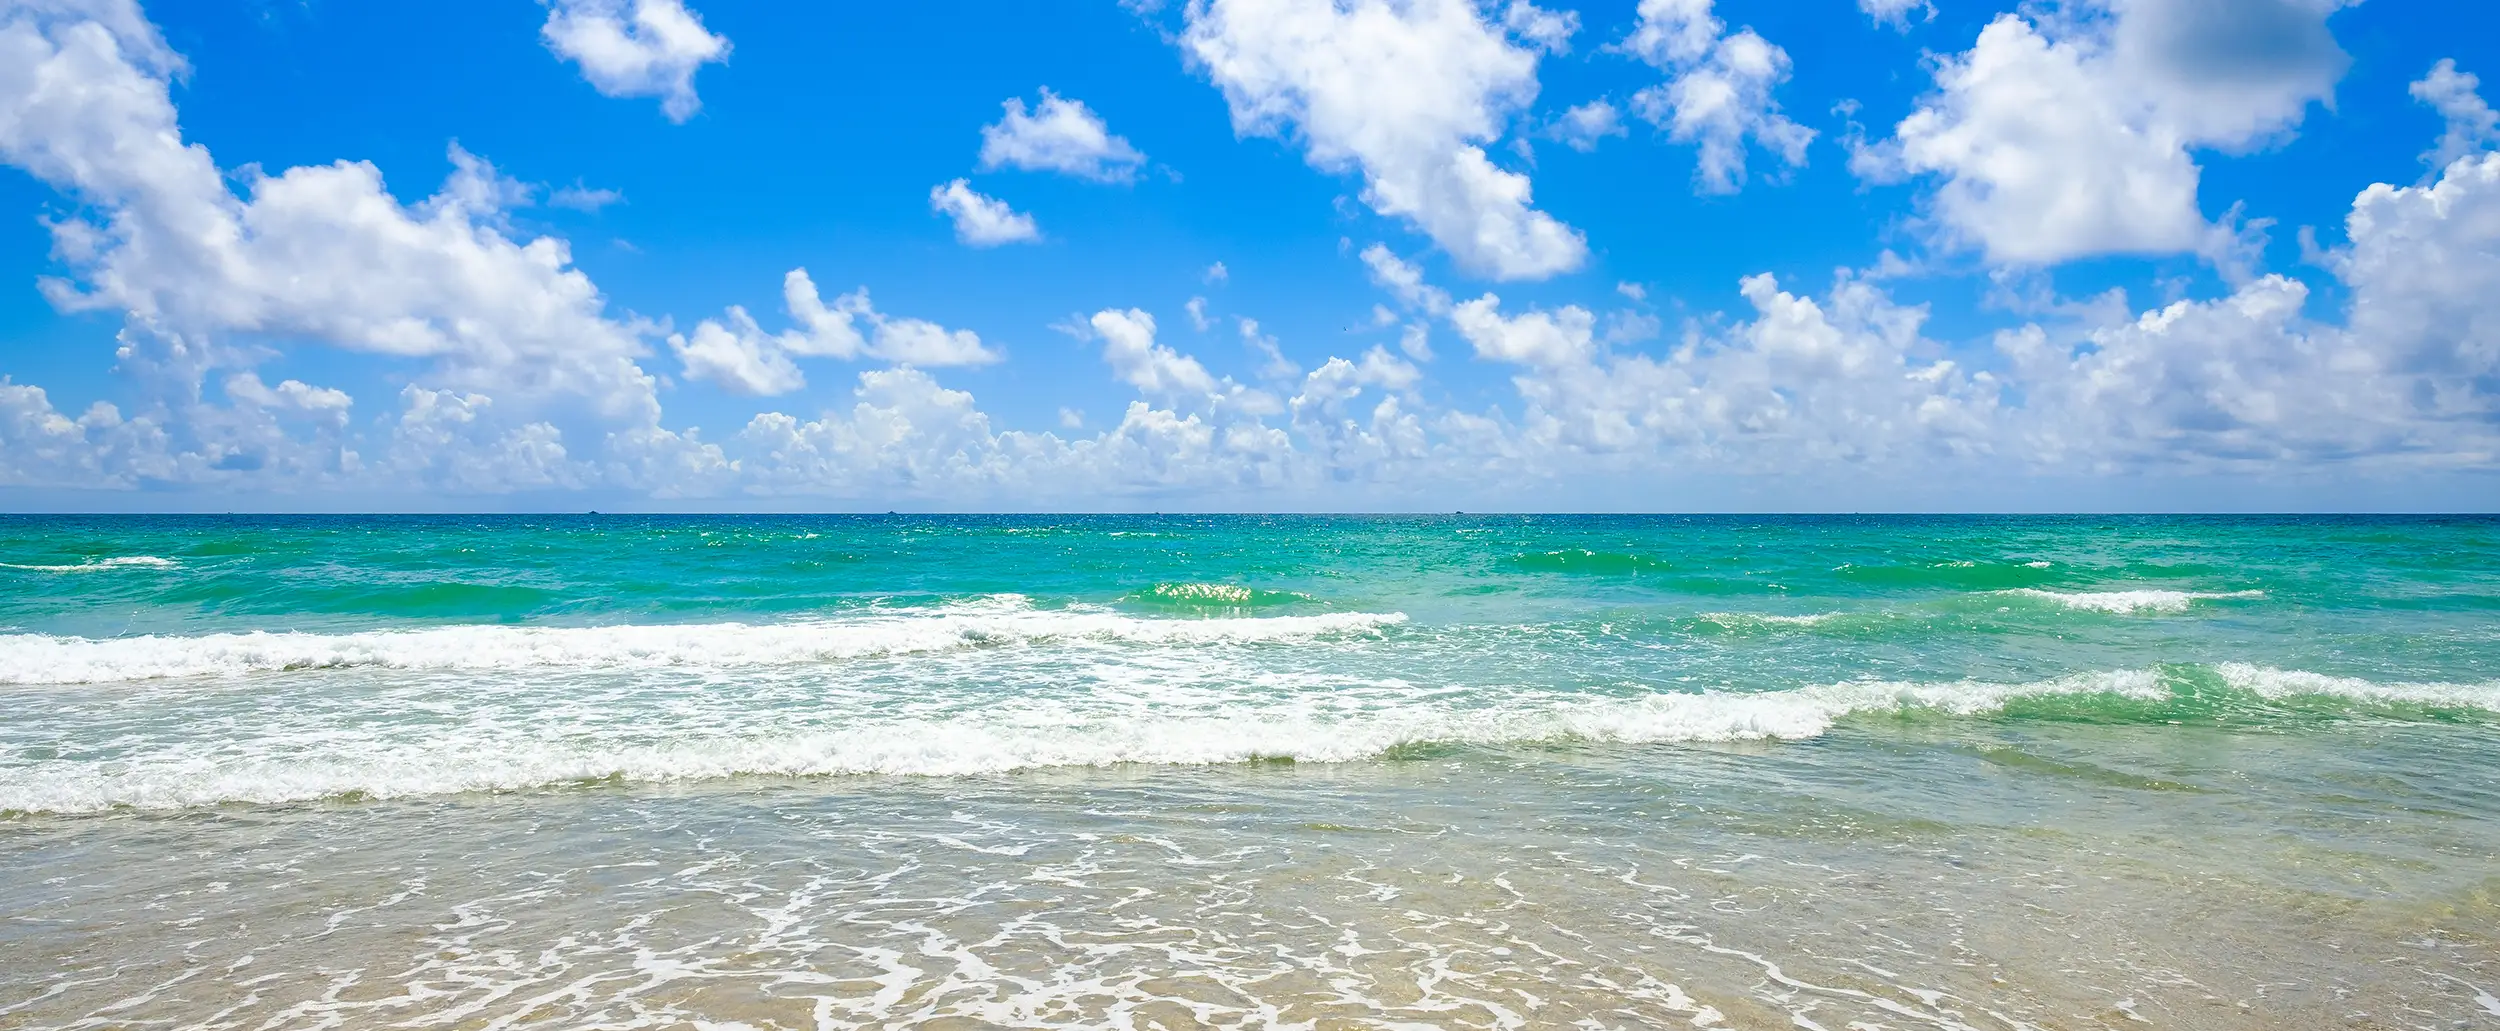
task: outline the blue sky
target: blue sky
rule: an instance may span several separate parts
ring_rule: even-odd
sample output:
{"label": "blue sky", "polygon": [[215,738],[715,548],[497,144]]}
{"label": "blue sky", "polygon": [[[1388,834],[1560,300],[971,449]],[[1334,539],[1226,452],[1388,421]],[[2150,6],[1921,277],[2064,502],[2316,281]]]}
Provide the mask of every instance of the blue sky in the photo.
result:
{"label": "blue sky", "polygon": [[791,5],[712,0],[173,4],[0,0],[0,364],[0,506],[81,509],[1425,509],[1847,510],[2492,508],[2500,441],[2500,131],[2477,73],[2500,67],[2500,9],[2461,0],[2078,0],[2074,3],[1346,0]]}

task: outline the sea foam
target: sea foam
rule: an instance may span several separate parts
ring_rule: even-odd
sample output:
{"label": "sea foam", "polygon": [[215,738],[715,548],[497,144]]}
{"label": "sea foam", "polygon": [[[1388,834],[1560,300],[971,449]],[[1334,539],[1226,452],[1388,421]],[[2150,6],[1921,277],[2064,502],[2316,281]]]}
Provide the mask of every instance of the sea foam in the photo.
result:
{"label": "sea foam", "polygon": [[92,559],[78,564],[25,564],[0,562],[0,567],[27,571],[65,573],[91,572],[115,569],[144,568],[169,568],[179,565],[176,561],[162,557],[141,555]]}
{"label": "sea foam", "polygon": [[[795,731],[766,714],[733,726],[673,727],[662,721],[621,735],[591,731],[562,712],[528,710],[506,714],[521,721],[411,728],[316,719],[197,749],[161,742],[104,762],[52,759],[0,769],[0,812],[73,813],[125,807],[149,809],[536,789],[575,783],[673,783],[735,778],[863,775],[972,776],[1051,768],[1133,765],[1222,765],[1267,760],[1328,763],[1368,760],[1419,744],[1493,746],[1574,741],[1625,744],[1797,741],[1820,737],[1848,718],[1920,712],[1969,718],[2005,714],[2017,704],[2067,698],[2160,707],[2179,698],[2172,676],[2158,670],[2118,670],[2018,683],[1851,681],[1780,691],[1674,691],[1611,699],[1537,691],[1457,703],[1427,696],[1334,712],[1291,698],[1233,698],[1211,705],[1164,705],[1124,696],[1038,699],[929,717],[871,716]],[[2230,662],[2213,668],[2228,687],[2272,700],[2314,696],[2366,706],[2415,705],[2500,712],[2500,684],[2389,684]]]}
{"label": "sea foam", "polygon": [[1037,610],[1018,597],[915,612],[893,611],[803,622],[534,627],[469,625],[348,633],[261,632],[95,639],[34,634],[0,635],[0,684],[71,684],[362,667],[431,670],[491,670],[530,667],[589,668],[671,666],[719,667],[785,664],[1065,641],[1090,641],[1174,645],[1240,644],[1375,632],[1406,621],[1400,613],[1337,613],[1259,618],[1148,619],[1094,609]]}
{"label": "sea foam", "polygon": [[2186,612],[2197,601],[2263,598],[2264,591],[2202,592],[2152,589],[2094,592],[2061,592],[2030,588],[2020,588],[1999,593],[2042,600],[2071,609],[2118,614],[2176,614]]}
{"label": "sea foam", "polygon": [[1248,702],[1218,710],[1172,711],[1151,706],[972,712],[945,719],[870,719],[841,729],[792,734],[766,730],[655,741],[619,741],[505,727],[488,734],[437,732],[421,736],[325,726],[279,732],[265,739],[224,742],[211,757],[180,748],[106,764],[56,761],[0,770],[0,812],[81,812],[123,807],[154,809],[226,804],[299,802],[346,796],[385,798],[538,788],[583,782],[667,783],[749,776],[804,777],[846,775],[970,776],[1049,768],[1131,765],[1219,765],[1264,760],[1334,763],[1371,759],[1410,744],[1491,745],[1570,740],[1618,743],[1724,742],[1808,739],[1853,713],[1923,709],[1966,715],[1998,710],[2012,698],[2050,694],[2109,693],[2150,698],[2167,694],[2154,673],[2131,671],[2061,678],[2028,684],[1851,682],[1789,691],[1669,693],[1603,700],[1538,692],[1479,707],[1412,701],[1331,718],[1285,702]]}

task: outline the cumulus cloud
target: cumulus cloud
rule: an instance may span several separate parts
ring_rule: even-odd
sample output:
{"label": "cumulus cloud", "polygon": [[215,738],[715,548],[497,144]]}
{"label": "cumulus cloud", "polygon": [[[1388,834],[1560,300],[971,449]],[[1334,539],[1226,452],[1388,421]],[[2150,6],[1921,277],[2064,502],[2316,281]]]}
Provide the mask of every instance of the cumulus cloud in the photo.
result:
{"label": "cumulus cloud", "polygon": [[53,488],[130,489],[145,481],[170,477],[175,472],[168,435],[157,421],[146,417],[126,419],[114,405],[98,402],[73,419],[57,411],[45,389],[0,377],[0,484]]}
{"label": "cumulus cloud", "polygon": [[871,359],[896,364],[934,367],[987,365],[1003,358],[968,330],[950,330],[926,320],[896,317],[876,311],[864,286],[827,304],[806,269],[797,267],[784,276],[783,291],[785,309],[797,325],[778,334],[768,334],[742,306],[729,306],[723,320],[704,319],[691,334],[672,335],[668,342],[689,379],[710,381],[733,393],[770,396],[792,392],[805,385],[805,378],[793,358]]}
{"label": "cumulus cloud", "polygon": [[1494,165],[1482,145],[1499,137],[1510,117],[1535,99],[1537,50],[1517,44],[1468,0],[1207,0],[1190,5],[1182,43],[1191,59],[1223,90],[1237,133],[1298,139],[1313,166],[1329,171],[1359,171],[1366,182],[1362,200],[1377,212],[1416,226],[1471,271],[1499,279],[1538,279],[1579,268],[1587,253],[1582,234],[1533,206],[1529,177]]}
{"label": "cumulus cloud", "polygon": [[[1355,361],[1335,356],[1308,374],[1289,404],[1293,425],[1318,463],[1335,478],[1393,482],[1415,476],[1432,454],[1430,435],[1421,418],[1407,409],[1422,373],[1414,366],[1375,346]],[[1378,397],[1366,407],[1362,402],[1375,393]]]}
{"label": "cumulus cloud", "polygon": [[1595,315],[1575,306],[1505,315],[1492,294],[1460,305],[1451,320],[1482,358],[1524,367],[1514,381],[1524,402],[1519,435],[1529,453],[1598,456],[1665,452],[1699,463],[1739,463],[1775,455],[1792,462],[1875,462],[1983,452],[1998,408],[1995,378],[1925,354],[1938,348],[1920,335],[1925,310],[1898,305],[1873,286],[1844,276],[1822,301],[1787,292],[1767,273],[1743,280],[1743,294],[1756,310],[1754,319],[1714,336],[1696,336],[1665,358],[1611,351],[1595,334]]}
{"label": "cumulus cloud", "polygon": [[1550,11],[1539,8],[1524,0],[1512,0],[1503,10],[1503,25],[1511,34],[1552,55],[1570,52],[1571,40],[1580,29],[1580,15],[1572,10]]}
{"label": "cumulus cloud", "polygon": [[2445,131],[2434,148],[2423,155],[2423,160],[2436,168],[2441,168],[2458,159],[2481,151],[2500,141],[2500,115],[2478,94],[2479,80],[2476,75],[2459,71],[2453,59],[2441,59],[2424,78],[2411,84],[2408,90],[2415,99],[2436,109],[2446,121]]}
{"label": "cumulus cloud", "polygon": [[1229,488],[1256,488],[1289,482],[1295,477],[1289,440],[1252,422],[1219,423],[1206,413],[1183,413],[1138,401],[1126,408],[1116,425],[1091,437],[1068,440],[1054,434],[997,429],[969,393],[944,387],[920,369],[893,369],[862,372],[852,406],[809,421],[776,412],[755,416],[730,444],[747,490],[768,494],[892,497],[899,492],[1021,507],[1039,498],[1082,499],[1096,505],[1108,498],[1185,490],[1196,496]]}
{"label": "cumulus cloud", "polygon": [[[1105,309],[1088,318],[1085,325],[1091,337],[1101,342],[1103,358],[1117,380],[1130,386],[1146,398],[1163,403],[1174,411],[1233,419],[1254,419],[1281,411],[1280,402],[1267,393],[1212,374],[1196,359],[1156,342],[1157,324],[1152,315],[1140,309]],[[1256,323],[1245,321],[1245,338],[1257,335]]]}
{"label": "cumulus cloud", "polygon": [[1434,315],[1446,314],[1452,303],[1447,292],[1425,282],[1422,270],[1394,253],[1383,244],[1375,243],[1362,250],[1360,256],[1366,265],[1373,283],[1398,298],[1406,307]]}
{"label": "cumulus cloud", "polygon": [[614,97],[660,97],[664,114],[673,122],[683,123],[701,108],[693,83],[694,74],[703,64],[725,61],[731,48],[728,38],[706,31],[698,15],[680,0],[551,0],[549,18],[542,28],[542,38],[551,51],[579,66],[585,79],[604,95]]}
{"label": "cumulus cloud", "polygon": [[1284,355],[1276,337],[1263,332],[1257,320],[1245,317],[1238,319],[1238,331],[1244,345],[1264,359],[1258,374],[1265,380],[1275,381],[1296,379],[1303,374],[1300,366]]}
{"label": "cumulus cloud", "polygon": [[667,340],[689,379],[711,381],[732,392],[749,395],[779,395],[804,387],[804,376],[782,347],[764,332],[744,308],[732,307],[727,311],[728,324],[706,319],[689,335],[673,335]]}
{"label": "cumulus cloud", "polygon": [[1892,140],[1859,150],[1852,163],[1861,175],[1879,180],[1932,175],[1931,213],[1948,242],[1977,247],[1998,263],[2041,265],[2097,254],[2228,253],[2236,243],[2233,232],[2207,223],[2198,205],[2199,169],[2191,149],[2252,147],[2291,130],[2311,102],[2328,99],[2349,61],[2325,26],[2343,0],[2103,0],[2067,17],[2006,13],[1988,24],[1971,49],[1937,64],[1936,91],[1896,127]]}
{"label": "cumulus cloud", "polygon": [[1052,171],[1101,182],[1129,182],[1147,158],[1124,138],[1111,134],[1103,120],[1081,102],[1059,96],[1045,87],[1039,104],[1029,110],[1022,97],[1005,100],[1003,119],[982,129],[981,167],[986,170],[1008,167],[1041,171]]}
{"label": "cumulus cloud", "polygon": [[453,493],[474,494],[500,493],[520,489],[572,489],[584,486],[592,471],[573,459],[562,443],[560,429],[542,420],[509,425],[493,416],[494,401],[483,394],[410,386],[401,391],[402,409],[390,426],[387,455],[389,468],[395,477],[431,484]]}
{"label": "cumulus cloud", "polygon": [[1155,342],[1156,324],[1151,315],[1139,309],[1101,311],[1087,321],[1103,345],[1103,357],[1118,379],[1145,394],[1167,397],[1214,394],[1217,381],[1199,362]]}
{"label": "cumulus cloud", "polygon": [[269,386],[255,372],[244,371],[231,374],[223,384],[226,395],[236,402],[267,410],[279,410],[312,415],[332,423],[343,423],[352,405],[352,398],[345,392],[334,388],[316,387],[294,379],[284,380],[275,387]]}
{"label": "cumulus cloud", "polygon": [[[40,388],[0,378],[0,485],[121,489],[170,484],[257,490],[620,490],[646,497],[793,495],[887,505],[898,496],[978,508],[1165,503],[1346,505],[1442,498],[1480,482],[1514,491],[1656,474],[1879,467],[1905,477],[2336,466],[2494,470],[2500,452],[2500,154],[2461,142],[2429,180],[2360,190],[2313,283],[2255,276],[2223,293],[2131,310],[2120,293],[2090,305],[2044,305],[1985,352],[1928,337],[1927,310],[1886,293],[1882,271],[1839,271],[1819,292],[1764,274],[1741,280],[1742,310],[1660,326],[1638,284],[1616,284],[1632,311],[1519,302],[1519,290],[1456,301],[1414,262],[1379,243],[1359,251],[1364,271],[1396,307],[1359,333],[1395,328],[1400,339],[1297,365],[1255,320],[1237,320],[1259,387],[1240,384],[1158,338],[1155,317],[1136,308],[1098,310],[1075,328],[1136,398],[1088,430],[1072,409],[1047,433],[1008,428],[940,374],[1002,358],[974,333],[878,312],[864,289],[827,299],[803,268],[785,275],[777,331],[735,306],[666,341],[686,380],[759,396],[796,391],[826,361],[864,361],[846,398],[812,416],[763,411],[717,435],[661,425],[653,382],[638,366],[650,327],[612,314],[557,240],[521,240],[506,212],[526,191],[462,151],[442,189],[414,204],[396,201],[370,166],[339,164],[261,174],[222,171],[176,124],[165,86],[182,64],[126,6],[98,0],[0,13],[0,157],[64,191],[83,214],[50,223],[63,275],[43,288],[64,309],[118,311],[126,321],[121,364],[163,395],[133,409],[60,402]],[[410,381],[378,400],[266,371],[280,346],[334,346],[398,359]],[[1474,411],[1437,403],[1424,373],[1436,329],[1509,378],[1511,393]],[[2248,110],[2290,104],[2259,75],[2257,85],[2180,87],[2205,99],[2164,123],[2211,137],[2249,129]],[[2113,8],[2102,23],[2016,24],[2047,49],[2072,46],[2078,69],[2115,53],[2137,8]],[[2444,65],[2414,91],[2480,142],[2487,111],[2470,76]]]}
{"label": "cumulus cloud", "polygon": [[452,146],[453,173],[436,195],[404,206],[384,186],[380,169],[361,161],[297,167],[272,176],[255,168],[221,171],[205,147],[183,141],[166,78],[181,65],[129,5],[100,2],[12,8],[0,23],[0,157],[86,204],[86,213],[51,222],[57,255],[71,274],[38,283],[62,311],[118,311],[127,318],[125,364],[184,369],[191,379],[223,358],[216,341],[227,335],[282,336],[430,363],[443,383],[485,385],[525,398],[583,398],[608,418],[656,418],[651,380],[635,364],[644,330],[638,322],[609,317],[598,289],[571,264],[567,244],[551,237],[519,241],[508,234],[504,208],[527,193],[482,161]]}
{"label": "cumulus cloud", "polygon": [[1547,130],[1547,135],[1578,151],[1591,153],[1603,138],[1627,134],[1618,109],[1608,100],[1601,98],[1566,110]]}
{"label": "cumulus cloud", "polygon": [[1745,178],[1748,139],[1793,166],[1802,165],[1815,133],[1783,115],[1772,93],[1791,74],[1787,52],[1745,27],[1730,34],[1712,11],[1712,0],[1640,0],[1634,32],[1622,43],[1623,50],[1668,73],[1668,82],[1643,89],[1631,99],[1634,112],[1668,132],[1674,141],[1699,144],[1696,184],[1705,193],[1737,192]]}
{"label": "cumulus cloud", "polygon": [[1014,211],[1007,203],[972,190],[965,179],[959,178],[931,189],[930,202],[933,210],[952,219],[959,241],[974,247],[991,247],[1040,239],[1037,224],[1030,215]]}
{"label": "cumulus cloud", "polygon": [[1509,317],[1501,316],[1499,297],[1490,293],[1456,306],[1451,313],[1451,322],[1481,358],[1547,368],[1578,364],[1588,359],[1594,351],[1592,332],[1595,320],[1592,313],[1577,306],[1567,306],[1555,311],[1536,311]]}
{"label": "cumulus cloud", "polygon": [[1880,25],[1888,25],[1905,32],[1912,26],[1911,14],[1916,13],[1922,14],[1921,20],[1932,20],[1936,12],[1931,0],[1858,0],[1860,10]]}

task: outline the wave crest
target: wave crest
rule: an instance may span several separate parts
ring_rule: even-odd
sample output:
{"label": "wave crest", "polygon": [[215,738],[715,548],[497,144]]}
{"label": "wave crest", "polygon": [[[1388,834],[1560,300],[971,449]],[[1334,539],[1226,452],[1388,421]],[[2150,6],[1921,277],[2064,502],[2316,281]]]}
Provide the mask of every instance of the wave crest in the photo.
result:
{"label": "wave crest", "polygon": [[1245,644],[1376,632],[1406,621],[1402,613],[1343,613],[1255,618],[1146,619],[1097,610],[1036,610],[1019,598],[926,611],[777,624],[726,623],[552,628],[476,625],[334,634],[263,632],[97,639],[30,634],[0,636],[0,684],[85,684],[192,676],[225,676],[294,670],[369,667],[429,670],[492,670],[530,667],[595,668],[668,666],[719,667],[804,663],[963,649],[1085,640],[1156,645]]}
{"label": "wave crest", "polygon": [[[585,782],[662,783],[735,778],[863,775],[972,776],[1045,768],[1129,765],[1214,765],[1269,760],[1333,763],[1379,758],[1416,744],[1493,746],[1570,741],[1629,744],[1803,740],[1821,736],[1849,718],[1920,715],[2168,724],[2206,709],[2323,698],[2341,710],[2415,706],[2500,712],[2500,685],[2382,683],[2238,663],[2207,667],[2093,672],[2024,683],[1853,681],[1775,692],[1665,692],[1636,697],[1593,698],[1547,693],[1507,696],[1479,706],[1418,699],[1331,717],[1288,701],[1234,702],[1218,708],[1054,708],[1011,713],[980,711],[946,718],[864,719],[855,725],[806,733],[718,733],[657,742],[590,739],[520,727],[483,738],[469,729],[416,739],[322,730],[299,742],[276,736],[208,754],[178,747],[104,763],[54,760],[0,770],[0,812],[72,813],[125,807],[165,808],[536,789]],[[2228,697],[2211,696],[2215,679]]]}
{"label": "wave crest", "polygon": [[28,571],[66,573],[89,572],[130,568],[170,568],[179,565],[175,560],[154,556],[143,555],[111,557],[92,559],[76,564],[25,564],[0,562],[0,567]]}
{"label": "wave crest", "polygon": [[2152,589],[2092,592],[2061,592],[2031,588],[2021,588],[1998,593],[2046,601],[2069,609],[2117,614],[2177,614],[2186,612],[2198,601],[2255,599],[2267,596],[2260,589],[2229,592],[2200,592]]}
{"label": "wave crest", "polygon": [[1127,600],[1137,603],[1182,609],[1203,608],[1236,609],[1311,603],[1313,599],[1307,595],[1292,591],[1261,589],[1231,584],[1196,582],[1164,582],[1131,594]]}

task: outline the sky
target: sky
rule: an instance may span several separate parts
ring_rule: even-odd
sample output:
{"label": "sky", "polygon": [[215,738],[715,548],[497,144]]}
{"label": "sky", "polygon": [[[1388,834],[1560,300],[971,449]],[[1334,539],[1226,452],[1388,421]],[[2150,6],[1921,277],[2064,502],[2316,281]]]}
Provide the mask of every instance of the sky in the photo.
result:
{"label": "sky", "polygon": [[745,0],[452,0],[0,1],[0,509],[108,511],[2491,511],[2500,505],[2500,78],[2500,6],[2481,0],[1102,0],[792,4]]}

